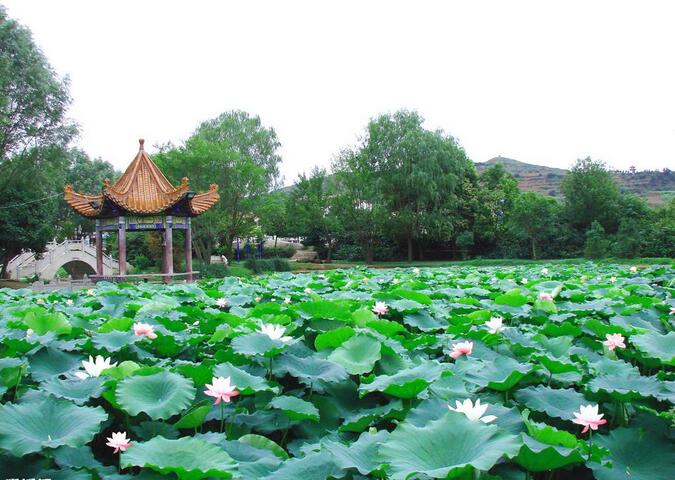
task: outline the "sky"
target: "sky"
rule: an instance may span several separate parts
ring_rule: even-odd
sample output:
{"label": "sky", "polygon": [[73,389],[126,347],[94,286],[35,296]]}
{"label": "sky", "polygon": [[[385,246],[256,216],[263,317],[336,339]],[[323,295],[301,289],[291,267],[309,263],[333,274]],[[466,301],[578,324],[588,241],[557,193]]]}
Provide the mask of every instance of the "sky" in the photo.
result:
{"label": "sky", "polygon": [[93,157],[101,157],[122,170],[134,158],[140,136],[150,145],[184,142],[201,122],[228,110],[240,109],[259,116],[265,126],[274,128],[281,142],[282,173],[287,184],[316,165],[328,167],[340,149],[358,143],[370,118],[404,108],[418,111],[426,120],[425,127],[452,133],[473,161],[482,162],[499,155],[531,163],[567,169],[577,158],[592,156],[617,169],[675,169],[675,27],[675,2],[669,1],[363,1],[163,1],[1,0],[11,16],[28,28],[58,74],[70,76],[71,116],[81,127],[77,144]]}

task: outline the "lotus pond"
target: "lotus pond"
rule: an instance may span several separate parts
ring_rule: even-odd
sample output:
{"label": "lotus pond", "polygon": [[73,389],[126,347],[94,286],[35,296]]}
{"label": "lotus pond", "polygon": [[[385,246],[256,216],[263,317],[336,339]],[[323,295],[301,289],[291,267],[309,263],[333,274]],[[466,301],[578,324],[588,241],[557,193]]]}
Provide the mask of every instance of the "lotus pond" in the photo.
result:
{"label": "lotus pond", "polygon": [[245,279],[230,278],[169,286],[99,284],[93,291],[36,293],[27,290],[0,290],[0,478],[101,479],[232,478],[289,480],[390,478],[672,480],[675,476],[674,408],[675,396],[675,270],[672,265],[641,267],[589,263],[576,265],[369,270],[357,269],[308,274],[281,273]]}

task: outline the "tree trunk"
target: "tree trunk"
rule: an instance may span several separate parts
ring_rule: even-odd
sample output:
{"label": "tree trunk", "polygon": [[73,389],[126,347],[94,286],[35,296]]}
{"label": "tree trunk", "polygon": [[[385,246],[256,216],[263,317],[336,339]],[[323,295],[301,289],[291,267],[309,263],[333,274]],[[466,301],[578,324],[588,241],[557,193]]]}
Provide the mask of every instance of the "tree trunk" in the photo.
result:
{"label": "tree trunk", "polygon": [[412,262],[413,260],[413,242],[412,235],[409,231],[407,234],[407,242],[408,262]]}
{"label": "tree trunk", "polygon": [[418,245],[419,249],[419,261],[423,261],[424,260],[423,249],[423,245],[421,241],[420,241]]}
{"label": "tree trunk", "polygon": [[532,259],[536,259],[536,250],[535,241],[533,237],[531,240],[532,258]]}
{"label": "tree trunk", "polygon": [[329,241],[328,245],[326,262],[329,263],[333,262],[332,261],[332,258],[333,242],[331,241]]}
{"label": "tree trunk", "polygon": [[368,242],[366,249],[366,262],[369,264],[373,263],[374,259],[373,247],[372,242]]}
{"label": "tree trunk", "polygon": [[278,237],[279,236],[275,235],[274,245],[275,249],[277,247],[277,243]]}
{"label": "tree trunk", "polygon": [[9,278],[7,267],[9,260],[11,260],[10,254],[11,253],[7,252],[2,259],[2,264],[0,267],[0,278],[7,279]]}

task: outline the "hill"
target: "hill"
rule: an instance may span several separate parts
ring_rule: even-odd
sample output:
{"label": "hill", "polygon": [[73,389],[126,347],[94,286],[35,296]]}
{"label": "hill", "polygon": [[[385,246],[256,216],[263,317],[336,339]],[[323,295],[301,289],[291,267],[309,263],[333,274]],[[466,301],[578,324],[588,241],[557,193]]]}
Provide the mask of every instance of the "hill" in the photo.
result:
{"label": "hill", "polygon": [[[560,185],[568,170],[526,163],[514,159],[498,156],[484,162],[476,163],[476,168],[479,173],[495,164],[499,163],[518,180],[519,188],[524,191],[533,191],[555,197],[561,196]],[[638,195],[646,199],[650,205],[654,206],[662,204],[675,194],[675,172],[666,169],[662,171],[641,171],[633,173],[626,171],[612,171],[613,175],[622,191]]]}

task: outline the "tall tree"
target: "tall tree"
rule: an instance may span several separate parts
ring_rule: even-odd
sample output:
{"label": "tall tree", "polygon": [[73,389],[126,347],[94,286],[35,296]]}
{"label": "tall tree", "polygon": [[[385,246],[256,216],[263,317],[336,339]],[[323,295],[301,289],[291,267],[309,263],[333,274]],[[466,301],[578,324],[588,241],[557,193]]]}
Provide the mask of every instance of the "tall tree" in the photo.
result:
{"label": "tall tree", "polygon": [[402,110],[390,115],[381,115],[369,123],[366,137],[361,154],[368,158],[368,163],[375,171],[378,188],[387,211],[390,230],[396,232],[404,239],[409,262],[413,259],[414,242],[426,240],[446,241],[451,239],[456,230],[458,218],[456,212],[461,201],[458,195],[465,177],[474,174],[474,168],[463,150],[452,137],[440,131],[429,131],[422,128],[423,119],[418,113]]}
{"label": "tall tree", "polygon": [[615,233],[618,226],[620,198],[619,190],[607,167],[604,162],[588,158],[577,160],[576,163],[563,179],[561,187],[564,197],[564,214],[568,222],[578,231],[583,232],[590,227],[594,221],[598,221],[607,233]]}
{"label": "tall tree", "polygon": [[510,226],[516,233],[526,237],[530,244],[532,259],[538,258],[538,251],[541,244],[554,236],[560,207],[555,199],[533,192],[525,192],[516,198],[509,220]]}
{"label": "tall tree", "polygon": [[333,207],[345,230],[363,249],[365,260],[370,264],[374,259],[374,245],[377,238],[382,232],[383,221],[386,211],[376,181],[376,173],[368,157],[357,150],[345,149],[334,159],[333,168],[337,193],[333,201]]}
{"label": "tall tree", "polygon": [[264,195],[258,206],[256,213],[259,220],[259,225],[264,235],[273,235],[275,238],[275,248],[277,244],[277,237],[286,235],[288,232],[288,221],[287,206],[289,194],[281,190],[276,190]]}
{"label": "tall tree", "polygon": [[16,189],[18,177],[28,178],[26,175],[33,171],[32,167],[50,158],[35,155],[47,151],[44,147],[63,146],[76,134],[76,126],[66,119],[66,111],[70,103],[67,79],[59,78],[33,40],[29,30],[8,17],[4,8],[0,5],[0,196],[9,188]]}
{"label": "tall tree", "polygon": [[332,253],[342,226],[334,205],[335,190],[332,184],[334,180],[328,176],[326,170],[321,168],[314,168],[309,175],[301,174],[298,181],[294,186],[288,198],[287,211],[289,226],[294,235],[305,237],[305,244],[317,246],[320,253],[325,252],[327,262],[332,261]]}
{"label": "tall tree", "polygon": [[517,182],[513,175],[504,169],[503,165],[498,163],[485,170],[479,175],[475,201],[475,219],[474,228],[477,244],[484,249],[490,249],[494,247],[499,239],[506,235],[508,227],[508,219],[514,203],[519,194]]}
{"label": "tall tree", "polygon": [[277,151],[280,146],[275,130],[263,126],[259,117],[240,111],[230,111],[202,123],[182,147],[164,146],[155,158],[156,162],[174,182],[179,182],[182,177],[189,176],[192,190],[205,190],[212,182],[219,185],[220,201],[208,212],[195,220],[193,234],[195,253],[204,263],[209,263],[213,249],[219,243],[225,247],[226,251],[230,252],[234,238],[251,235],[255,228],[255,214],[263,198],[278,184],[280,156]]}
{"label": "tall tree", "polygon": [[57,206],[56,196],[61,192],[62,184],[56,190],[56,184],[68,168],[63,149],[76,132],[76,128],[66,117],[66,111],[70,101],[66,80],[58,77],[32,39],[30,31],[8,17],[4,8],[0,6],[0,197],[2,201],[0,208],[0,261],[2,268],[0,274],[4,275],[8,261],[23,249],[42,251],[45,244],[55,234]]}

